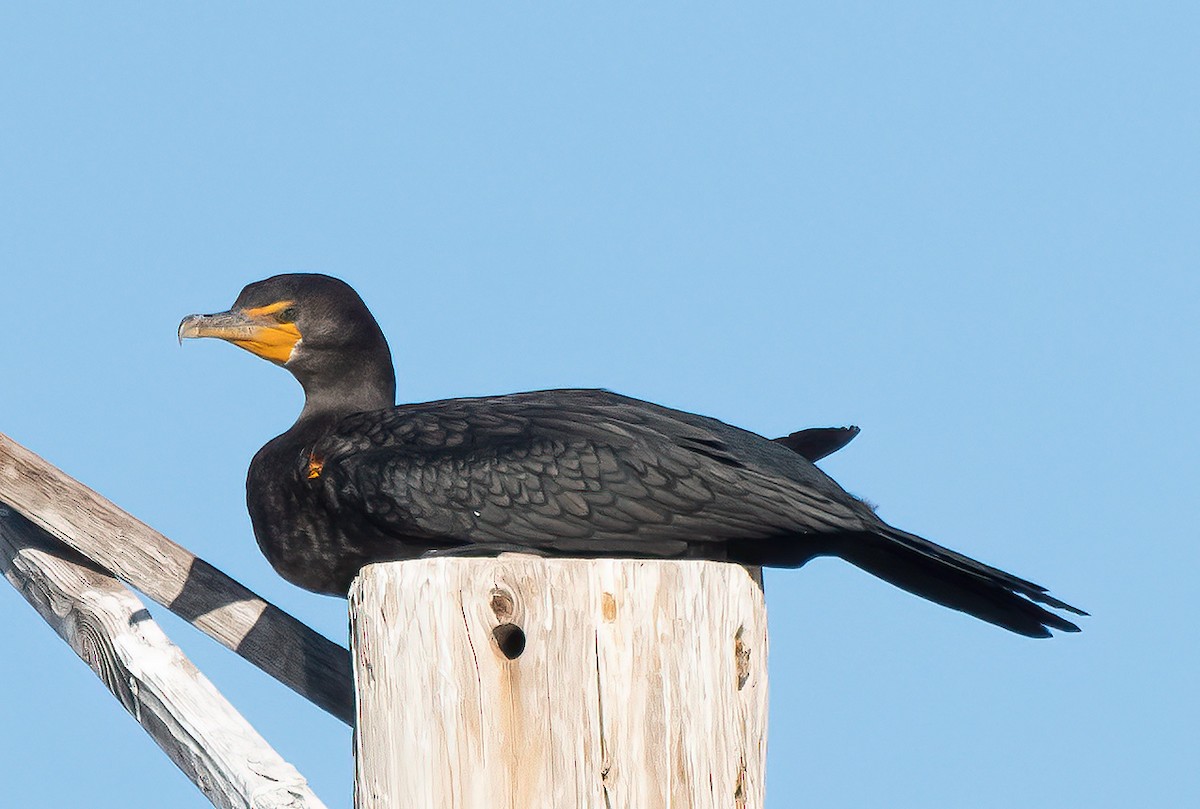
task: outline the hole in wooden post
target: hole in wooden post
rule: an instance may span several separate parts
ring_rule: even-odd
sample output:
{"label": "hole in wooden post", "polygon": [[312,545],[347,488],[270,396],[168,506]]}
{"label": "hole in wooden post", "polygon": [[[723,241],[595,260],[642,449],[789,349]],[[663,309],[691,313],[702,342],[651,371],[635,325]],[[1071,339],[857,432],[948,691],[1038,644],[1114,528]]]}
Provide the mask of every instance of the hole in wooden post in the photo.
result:
{"label": "hole in wooden post", "polygon": [[750,676],[750,662],[751,650],[745,643],[743,639],[744,627],[739,627],[734,637],[734,650],[737,686],[738,691],[744,687]]}
{"label": "hole in wooden post", "polygon": [[526,635],[520,627],[511,623],[503,623],[494,628],[492,634],[501,653],[509,660],[517,659],[523,652],[526,645]]}

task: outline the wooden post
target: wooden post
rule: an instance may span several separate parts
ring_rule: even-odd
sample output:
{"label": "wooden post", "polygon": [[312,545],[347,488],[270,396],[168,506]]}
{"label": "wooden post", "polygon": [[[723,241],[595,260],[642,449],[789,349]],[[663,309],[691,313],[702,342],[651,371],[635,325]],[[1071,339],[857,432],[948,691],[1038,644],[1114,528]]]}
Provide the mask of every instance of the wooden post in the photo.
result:
{"label": "wooden post", "polygon": [[762,809],[767,713],[766,618],[761,589],[741,566],[705,561],[573,560],[507,554],[494,558],[436,558],[367,566],[351,588],[350,605],[355,677],[358,699],[356,809],[480,809],[546,807],[557,809]]}

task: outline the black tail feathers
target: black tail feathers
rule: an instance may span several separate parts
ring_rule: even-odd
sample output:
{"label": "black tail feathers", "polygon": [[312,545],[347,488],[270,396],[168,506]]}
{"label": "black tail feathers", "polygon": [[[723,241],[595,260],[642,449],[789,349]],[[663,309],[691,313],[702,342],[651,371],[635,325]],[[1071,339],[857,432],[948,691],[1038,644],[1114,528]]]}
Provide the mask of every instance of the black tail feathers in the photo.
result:
{"label": "black tail feathers", "polygon": [[1081,631],[1076,624],[1046,609],[1042,605],[1080,615],[1086,613],[1047,594],[1045,588],[942,547],[915,535],[889,528],[886,533],[844,535],[831,553],[886,581],[936,603],[964,612],[1014,632],[1031,637],[1051,637],[1051,629],[1069,632]]}

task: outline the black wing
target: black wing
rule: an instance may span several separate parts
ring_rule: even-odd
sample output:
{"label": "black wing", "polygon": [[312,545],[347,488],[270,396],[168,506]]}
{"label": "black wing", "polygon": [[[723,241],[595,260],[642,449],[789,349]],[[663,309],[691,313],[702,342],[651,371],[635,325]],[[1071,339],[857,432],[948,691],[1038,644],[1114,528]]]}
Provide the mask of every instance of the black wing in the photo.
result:
{"label": "black wing", "polygon": [[833,554],[918,595],[1026,635],[1049,636],[1049,627],[1076,632],[1078,627],[1033,602],[1079,613],[1035,584],[889,526],[800,455],[780,444],[720,422],[599,391],[547,391],[493,398],[436,402],[349,417],[312,449],[327,508],[366,522],[404,548],[404,553],[381,555],[395,559],[445,545],[521,546],[554,555],[729,559],[749,564],[798,566],[817,554]]}
{"label": "black wing", "polygon": [[502,397],[442,401],[343,419],[335,433],[315,445],[328,495],[337,507],[366,515],[376,526],[398,538],[530,546],[553,554],[724,557],[728,541],[776,538],[798,534],[862,530],[867,508],[796,454],[761,437],[712,420],[599,391],[548,391]]}

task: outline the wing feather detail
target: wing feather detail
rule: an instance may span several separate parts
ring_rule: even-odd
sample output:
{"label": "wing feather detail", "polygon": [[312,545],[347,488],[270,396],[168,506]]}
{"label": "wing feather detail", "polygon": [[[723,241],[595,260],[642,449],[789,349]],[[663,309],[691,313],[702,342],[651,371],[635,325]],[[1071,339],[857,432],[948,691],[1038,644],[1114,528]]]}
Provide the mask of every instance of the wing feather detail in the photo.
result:
{"label": "wing feather detail", "polygon": [[788,534],[860,529],[856,502],[832,483],[833,494],[813,489],[770,466],[809,464],[782,446],[779,458],[747,454],[736,429],[711,420],[680,421],[673,412],[606,394],[567,391],[547,400],[545,394],[429,403],[346,417],[313,450],[325,460],[322,475],[344,505],[365,514],[372,524],[401,540],[424,536],[467,543],[502,543],[565,552],[684,556],[688,548],[731,539],[751,540]]}

